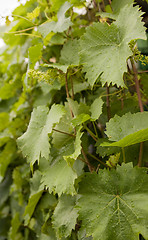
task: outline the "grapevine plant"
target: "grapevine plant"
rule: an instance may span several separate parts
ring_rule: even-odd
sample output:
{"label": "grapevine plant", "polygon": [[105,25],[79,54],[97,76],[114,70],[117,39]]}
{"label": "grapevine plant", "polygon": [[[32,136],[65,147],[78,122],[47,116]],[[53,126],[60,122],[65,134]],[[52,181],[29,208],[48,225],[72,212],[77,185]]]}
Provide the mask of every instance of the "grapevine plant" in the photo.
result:
{"label": "grapevine plant", "polygon": [[0,33],[6,45],[0,51],[0,194],[0,240],[60,240],[134,240],[143,239],[148,240],[148,177],[147,173],[148,159],[148,114],[147,110],[148,96],[148,74],[138,69],[138,63],[147,64],[148,59],[140,53],[137,47],[137,38],[146,41],[146,29],[142,18],[143,12],[132,0],[95,0],[91,1],[79,0],[28,0],[25,5],[20,4],[12,13],[13,22],[7,16],[5,26],[1,26]]}

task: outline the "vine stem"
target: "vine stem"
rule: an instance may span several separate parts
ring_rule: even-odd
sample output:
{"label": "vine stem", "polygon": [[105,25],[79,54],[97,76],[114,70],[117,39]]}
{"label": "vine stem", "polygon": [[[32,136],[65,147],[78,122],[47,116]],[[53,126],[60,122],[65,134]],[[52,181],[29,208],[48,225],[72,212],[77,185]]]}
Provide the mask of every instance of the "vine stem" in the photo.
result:
{"label": "vine stem", "polygon": [[97,141],[96,137],[92,131],[85,125],[84,126],[84,127],[90,135],[95,141]]}
{"label": "vine stem", "polygon": [[105,10],[105,5],[104,0],[102,1],[104,12]]}
{"label": "vine stem", "polygon": [[53,128],[52,130],[60,133],[63,134],[73,137],[75,137],[75,135],[69,133],[59,130]]}
{"label": "vine stem", "polygon": [[108,168],[109,166],[95,156],[88,152],[89,157],[90,156],[99,162],[103,165]]}
{"label": "vine stem", "polygon": [[[121,105],[121,110],[123,110],[124,106],[124,100],[121,92],[121,99],[120,97]],[[120,88],[121,90],[121,87]]]}
{"label": "vine stem", "polygon": [[123,146],[122,148],[123,160],[124,164],[126,162],[125,157],[125,151]]}
{"label": "vine stem", "polygon": [[[140,87],[139,81],[138,78],[138,74],[137,69],[135,65],[134,61],[132,58],[131,62],[133,70],[135,83],[137,95],[138,96],[138,100],[140,111],[141,112],[145,111],[144,110],[141,96]],[[141,142],[140,145],[139,155],[138,164],[136,164],[140,167],[142,166],[142,162],[143,150],[143,142]]]}
{"label": "vine stem", "polygon": [[138,74],[147,73],[148,71],[148,70],[144,70],[142,71],[138,71]]}
{"label": "vine stem", "polygon": [[111,5],[111,0],[108,0],[112,11],[113,11],[113,9]]}
{"label": "vine stem", "polygon": [[88,166],[90,172],[92,173],[94,169],[93,168],[89,162],[85,152],[84,151],[83,146],[81,150],[83,156],[85,160],[85,162]]}
{"label": "vine stem", "polygon": [[67,76],[68,72],[66,72],[65,79],[65,85],[67,98],[70,98],[69,94],[68,85],[68,81]]}
{"label": "vine stem", "polygon": [[[66,72],[65,79],[65,85],[67,98],[70,98],[68,87],[68,80],[67,76],[68,72]],[[70,106],[70,103],[69,106],[72,119],[74,116],[73,112]]]}
{"label": "vine stem", "polygon": [[72,99],[74,99],[74,89],[72,77],[70,76],[71,83],[72,95]]}
{"label": "vine stem", "polygon": [[107,110],[108,122],[110,120],[111,116],[110,106],[109,93],[109,87],[107,83],[106,84],[106,91],[107,95],[106,98]]}
{"label": "vine stem", "polygon": [[134,75],[136,90],[138,98],[139,106],[141,112],[145,111],[144,110],[142,101],[141,96],[140,90],[140,86],[138,78],[138,74],[134,61],[132,61],[132,66]]}

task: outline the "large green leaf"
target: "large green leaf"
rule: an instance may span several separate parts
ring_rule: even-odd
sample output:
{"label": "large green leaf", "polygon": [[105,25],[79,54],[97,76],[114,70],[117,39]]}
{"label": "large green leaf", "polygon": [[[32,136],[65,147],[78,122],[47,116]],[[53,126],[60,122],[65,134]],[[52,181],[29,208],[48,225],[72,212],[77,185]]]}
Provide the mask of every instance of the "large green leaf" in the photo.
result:
{"label": "large green leaf", "polygon": [[78,216],[77,210],[73,207],[75,207],[75,202],[76,198],[68,195],[62,195],[59,200],[59,202],[57,206],[54,211],[52,219],[53,219],[53,226],[56,231],[57,235],[58,238],[65,237],[65,238],[69,236],[71,233],[72,229],[75,230],[76,220]]}
{"label": "large green leaf", "polygon": [[86,33],[81,37],[80,44],[81,48],[80,55],[81,59],[80,61],[83,65],[83,71],[86,72],[86,78],[92,87],[101,74],[101,81],[103,85],[107,82],[109,84],[117,84],[117,86],[124,86],[123,77],[123,73],[126,72],[127,68],[126,60],[132,53],[128,45],[128,44],[132,39],[145,38],[145,30],[141,21],[140,17],[141,13],[138,11],[138,7],[133,7],[130,5],[126,5],[121,9],[119,14],[115,22],[110,25],[106,23],[95,23],[91,26],[87,28]]}
{"label": "large green leaf", "polygon": [[79,213],[80,214],[79,219],[82,220],[82,229],[86,228],[87,236],[92,235],[94,240],[112,240],[110,239],[119,240],[138,240],[140,232],[146,240],[148,238],[148,229],[147,225],[148,213],[148,207],[147,203],[148,193],[148,189],[147,184],[148,180],[147,169],[141,169],[137,167],[133,168],[131,163],[128,164],[124,164],[121,166],[117,166],[117,170],[100,170],[98,174],[94,173],[93,174],[87,173],[80,184],[80,188],[79,192],[81,197],[78,203]]}
{"label": "large green leaf", "polygon": [[38,31],[42,34],[44,38],[51,32],[55,32],[56,33],[58,32],[62,32],[68,29],[72,24],[72,23],[69,16],[67,19],[65,16],[66,11],[71,7],[71,4],[67,2],[65,2],[61,7],[58,13],[57,14],[58,21],[46,22],[44,23],[38,27]]}
{"label": "large green leaf", "polygon": [[124,115],[121,117],[117,116],[117,115],[109,121],[106,125],[106,133],[109,138],[109,140],[113,141],[117,141],[116,142],[110,143],[105,142],[100,145],[103,146],[113,146],[124,147],[148,140],[148,112],[142,112],[144,113],[139,112],[134,114],[128,113]]}
{"label": "large green leaf", "polygon": [[53,105],[50,110],[45,106],[40,106],[34,109],[32,113],[30,122],[27,130],[17,141],[19,147],[22,151],[23,155],[28,158],[28,161],[32,164],[34,164],[37,159],[39,163],[39,161],[40,156],[43,157],[48,158],[49,156],[49,150],[50,146],[48,136],[48,134],[51,134],[53,126],[54,126],[56,122],[57,124],[64,113],[65,113],[64,108],[62,105]]}

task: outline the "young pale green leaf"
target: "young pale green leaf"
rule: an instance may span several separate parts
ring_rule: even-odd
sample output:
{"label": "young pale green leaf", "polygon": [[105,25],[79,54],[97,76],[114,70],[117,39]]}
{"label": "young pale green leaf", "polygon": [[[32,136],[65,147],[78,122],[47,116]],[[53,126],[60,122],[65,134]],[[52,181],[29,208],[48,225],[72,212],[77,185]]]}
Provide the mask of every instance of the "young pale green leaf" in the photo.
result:
{"label": "young pale green leaf", "polygon": [[51,22],[46,22],[41,25],[38,27],[38,31],[41,33],[44,38],[51,32],[55,32],[56,33],[58,32],[62,32],[68,29],[72,24],[72,23],[69,16],[67,19],[65,16],[66,11],[71,7],[71,4],[67,2],[65,2],[61,7],[58,13],[57,14],[58,21],[57,22],[53,21]]}
{"label": "young pale green leaf", "polygon": [[67,162],[69,165],[73,165],[75,161],[81,153],[81,138],[83,134],[81,131],[82,127],[80,127],[77,132],[75,141],[74,146],[74,152],[71,154],[67,156],[64,156],[64,158]]}
{"label": "young pale green leaf", "polygon": [[90,109],[91,115],[91,119],[94,121],[98,119],[102,113],[102,108],[104,103],[102,99],[100,98],[96,98],[92,104],[91,103]]}
{"label": "young pale green leaf", "polygon": [[27,17],[29,20],[33,20],[33,19],[38,17],[40,13],[40,7],[36,7],[32,12],[27,13]]}
{"label": "young pale green leaf", "polygon": [[109,140],[113,141],[117,141],[112,143],[108,143],[106,142],[101,144],[101,146],[111,146],[124,147],[148,140],[148,112],[142,112],[144,113],[139,112],[134,114],[128,113],[126,114],[121,117],[117,116],[117,115],[109,121],[106,125],[106,133],[109,138]]}
{"label": "young pale green leaf", "polygon": [[42,51],[43,45],[40,43],[36,45],[29,48],[28,52],[29,54],[29,68],[33,68],[36,62],[40,59],[42,55]]}
{"label": "young pale green leaf", "polygon": [[9,122],[9,114],[5,112],[1,112],[0,115],[0,131],[4,130],[7,126],[8,128]]}
{"label": "young pale green leaf", "polygon": [[32,113],[30,122],[27,130],[17,141],[19,147],[22,151],[23,155],[28,158],[28,160],[32,165],[34,164],[37,159],[39,163],[39,157],[45,157],[47,160],[49,156],[49,150],[50,146],[48,136],[48,134],[51,134],[53,126],[57,123],[59,122],[60,118],[64,115],[65,111],[63,106],[61,105],[56,105],[54,104],[51,108],[49,112],[49,109],[45,106],[40,106],[34,109]]}
{"label": "young pale green leaf", "polygon": [[11,98],[15,96],[17,90],[16,83],[17,82],[11,82],[9,83],[5,83],[2,87],[1,85],[0,92],[0,99],[4,99],[3,100]]}
{"label": "young pale green leaf", "polygon": [[134,169],[130,162],[129,164],[124,164],[121,166],[117,166],[117,169],[108,170],[104,169],[99,171],[99,174],[93,173],[94,174],[87,173],[80,184],[80,188],[79,192],[81,197],[78,202],[79,214],[79,219],[82,220],[82,229],[86,229],[87,237],[92,235],[94,240],[108,240],[112,239],[117,240],[138,240],[140,232],[146,240],[148,238],[148,230],[147,226],[148,212],[147,202],[148,194],[148,189],[147,185],[148,179],[147,171],[148,170],[136,167]]}
{"label": "young pale green leaf", "polygon": [[47,171],[43,172],[42,183],[42,184],[47,186],[49,189],[49,193],[53,193],[55,194],[57,193],[60,197],[62,193],[64,193],[72,195],[76,194],[76,192],[74,186],[75,179],[77,178],[77,174],[76,173],[67,163],[64,159],[61,159],[53,165],[49,167],[49,168]]}
{"label": "young pale green leaf", "polygon": [[128,44],[132,39],[145,38],[145,30],[142,23],[140,18],[141,14],[138,10],[138,7],[133,7],[130,5],[126,5],[121,9],[119,14],[115,22],[110,25],[106,23],[95,23],[91,26],[87,28],[86,33],[81,37],[80,42],[80,61],[83,65],[83,71],[86,72],[86,77],[91,86],[93,86],[96,80],[101,76],[101,81],[103,85],[107,82],[109,84],[117,84],[117,86],[124,86],[123,77],[123,73],[126,72],[127,68],[126,60],[132,53],[128,45]]}
{"label": "young pale green leaf", "polygon": [[72,230],[76,229],[75,228],[76,222],[78,216],[77,209],[74,208],[76,199],[75,196],[66,195],[62,195],[59,200],[59,202],[54,211],[52,219],[53,227],[56,231],[57,237],[61,239],[61,237],[65,237],[65,238],[71,235]]}

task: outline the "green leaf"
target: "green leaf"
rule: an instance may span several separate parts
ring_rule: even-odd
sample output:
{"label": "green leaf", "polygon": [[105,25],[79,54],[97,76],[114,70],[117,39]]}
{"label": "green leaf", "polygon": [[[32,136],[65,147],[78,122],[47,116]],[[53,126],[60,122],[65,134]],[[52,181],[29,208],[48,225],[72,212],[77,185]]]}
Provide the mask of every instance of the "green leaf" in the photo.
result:
{"label": "green leaf", "polygon": [[0,182],[1,182],[5,175],[8,165],[14,160],[16,151],[16,143],[12,140],[10,140],[5,146],[3,150],[0,154]]}
{"label": "green leaf", "polygon": [[41,184],[41,174],[38,170],[36,171],[35,172],[33,176],[30,180],[31,184],[31,194],[29,198],[29,201],[25,209],[24,215],[25,225],[28,225],[29,222],[36,207],[36,206],[38,203],[41,197],[44,190],[44,186],[42,185]]}
{"label": "green leaf", "polygon": [[68,65],[63,65],[59,63],[54,63],[56,64],[52,63],[54,64],[45,64],[42,66],[52,68],[56,68],[60,70],[64,73],[66,73],[68,68]]}
{"label": "green leaf", "polygon": [[119,161],[120,155],[120,153],[116,153],[118,154],[112,155],[110,156],[108,161],[106,161],[106,164],[111,168],[116,166]]}
{"label": "green leaf", "polygon": [[75,40],[70,40],[65,43],[61,51],[60,63],[64,65],[79,65],[79,57],[78,53],[79,49],[78,46],[79,48],[79,43],[77,39],[73,39]]}
{"label": "green leaf", "polygon": [[96,98],[92,104],[91,105],[90,109],[91,115],[91,119],[94,121],[98,119],[102,113],[102,108],[104,103],[102,99],[100,98]]}
{"label": "green leaf", "polygon": [[17,90],[16,85],[16,83],[14,82],[8,82],[10,83],[5,83],[2,87],[1,85],[0,92],[0,99],[8,99],[14,97],[14,95],[15,95]]}
{"label": "green leaf", "polygon": [[80,113],[82,114],[78,115],[71,121],[74,127],[75,127],[82,124],[83,123],[89,120],[90,119],[90,115],[84,113]]}
{"label": "green leaf", "polygon": [[106,129],[107,129],[106,133],[109,138],[109,140],[113,141],[117,141],[113,143],[102,143],[101,146],[111,146],[124,147],[132,145],[140,142],[147,141],[148,139],[148,121],[147,123],[148,116],[148,112],[142,112],[144,113],[139,112],[134,114],[128,113],[124,115],[121,117],[117,116],[117,115],[109,121],[106,125]]}
{"label": "green leaf", "polygon": [[33,20],[33,19],[38,17],[40,13],[40,7],[36,7],[32,12],[27,13],[27,17],[29,20]]}
{"label": "green leaf", "polygon": [[10,186],[12,182],[11,175],[9,171],[8,171],[5,178],[0,184],[0,191],[1,195],[0,200],[0,207],[2,207],[2,206],[6,200],[7,200],[9,196]]}
{"label": "green leaf", "polygon": [[16,235],[19,228],[21,224],[20,219],[19,213],[17,211],[11,222],[11,226],[9,234],[10,238],[10,239],[14,240],[18,238],[16,238],[17,236]]}
{"label": "green leaf", "polygon": [[81,138],[83,134],[81,131],[82,127],[80,127],[77,132],[75,141],[74,145],[74,149],[75,149],[73,153],[67,156],[64,156],[64,158],[67,162],[68,164],[73,165],[75,161],[81,153]]}
{"label": "green leaf", "polygon": [[38,27],[38,31],[41,33],[44,38],[51,32],[56,32],[54,33],[61,32],[62,32],[68,29],[72,24],[71,19],[70,21],[70,17],[66,18],[65,15],[65,14],[67,11],[71,6],[71,4],[67,2],[65,2],[61,7],[58,13],[57,14],[58,21],[56,22],[54,21],[50,22],[46,22],[41,25]]}
{"label": "green leaf", "polygon": [[9,114],[5,112],[1,112],[3,113],[0,113],[0,131],[4,130],[7,126],[8,128],[9,122]]}
{"label": "green leaf", "polygon": [[57,236],[58,238],[65,237],[65,238],[71,235],[71,231],[75,229],[76,222],[78,215],[77,210],[73,207],[75,207],[75,204],[76,198],[68,195],[62,195],[59,200],[59,202],[54,211],[52,219],[53,227],[56,231]]}
{"label": "green leaf", "polygon": [[33,68],[36,62],[40,59],[42,55],[42,51],[43,45],[40,43],[36,45],[29,48],[28,52],[29,54],[29,68]]}
{"label": "green leaf", "polygon": [[[78,82],[74,81],[73,84],[73,88],[74,94],[78,93],[87,89],[88,89],[89,85],[86,81],[84,82]],[[72,97],[72,90],[71,88],[69,92],[70,94]]]}
{"label": "green leaf", "polygon": [[35,209],[37,204],[41,197],[43,192],[43,190],[40,191],[32,195],[31,196],[29,199],[28,205],[26,206],[24,214],[24,218],[25,222],[24,225],[28,225],[29,222],[31,217],[32,217],[32,215]]}
{"label": "green leaf", "polygon": [[121,148],[117,147],[107,146],[103,146],[100,144],[107,142],[108,145],[109,141],[105,139],[101,138],[99,139],[98,139],[95,145],[97,148],[96,153],[100,155],[102,157],[108,156],[115,153],[121,152]]}
{"label": "green leaf", "polygon": [[86,173],[84,178],[80,184],[80,190],[79,192],[81,197],[78,203],[79,211],[79,219],[82,220],[82,229],[86,228],[87,236],[92,235],[94,240],[108,240],[112,239],[117,240],[134,240],[139,239],[139,234],[141,233],[145,239],[148,239],[148,230],[147,226],[148,212],[147,204],[148,190],[147,184],[148,180],[147,170],[137,167],[133,168],[131,163],[127,164],[123,164],[122,166],[117,166],[117,170],[100,170],[99,174],[93,173],[94,174]]}
{"label": "green leaf", "polygon": [[77,174],[76,173],[67,163],[64,159],[62,159],[60,160],[51,166],[50,167],[48,170],[43,173],[42,182],[45,185],[49,188],[49,193],[53,193],[55,194],[57,193],[60,197],[62,193],[64,193],[72,195],[76,194],[76,192],[74,186],[75,179],[77,178]]}
{"label": "green leaf", "polygon": [[28,161],[33,165],[37,159],[39,163],[39,158],[42,157],[49,158],[49,154],[50,150],[49,151],[50,146],[48,136],[48,134],[51,134],[53,126],[57,123],[58,123],[60,119],[63,115],[65,113],[64,108],[62,105],[57,105],[53,104],[50,110],[45,106],[40,106],[34,109],[32,113],[30,122],[27,130],[17,141],[19,147],[22,151],[23,155],[28,158]]}
{"label": "green leaf", "polygon": [[127,5],[121,9],[116,21],[110,25],[106,23],[95,23],[91,26],[87,28],[86,33],[81,37],[80,42],[80,61],[83,65],[83,71],[86,72],[86,77],[91,86],[93,86],[96,80],[101,76],[102,85],[105,85],[106,81],[109,84],[117,84],[117,86],[124,86],[123,77],[123,73],[126,72],[127,68],[126,60],[132,53],[128,45],[128,44],[132,39],[145,38],[145,30],[141,21],[140,17],[141,13],[138,11],[138,7],[133,7]]}
{"label": "green leaf", "polygon": [[123,8],[125,5],[130,5],[128,6],[133,5],[134,0],[133,2],[133,0],[125,0],[117,1],[119,0],[114,0],[112,3],[113,12],[115,12],[115,13],[120,11],[122,7]]}

